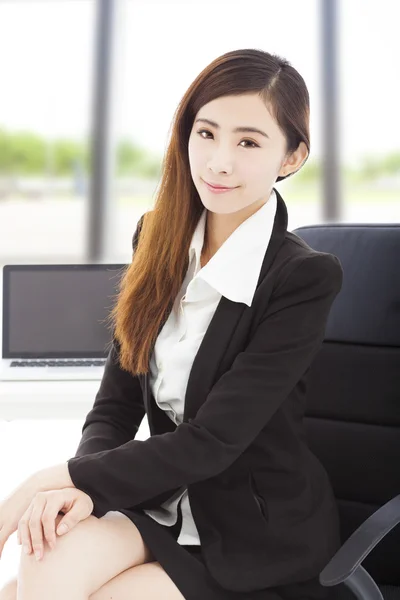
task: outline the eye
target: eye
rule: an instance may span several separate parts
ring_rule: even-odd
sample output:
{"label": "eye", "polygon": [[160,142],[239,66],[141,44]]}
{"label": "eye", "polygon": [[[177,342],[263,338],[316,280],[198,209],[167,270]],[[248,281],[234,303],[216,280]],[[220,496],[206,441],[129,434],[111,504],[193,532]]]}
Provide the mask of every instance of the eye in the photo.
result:
{"label": "eye", "polygon": [[[251,148],[256,148],[260,147],[254,142],[250,140],[244,139],[246,140],[241,140],[241,142],[248,142],[246,143],[252,144]],[[202,136],[201,135],[203,132],[212,134],[208,130],[204,129],[202,129],[197,132],[201,138]],[[249,146],[246,146],[246,148],[249,148]],[[208,138],[203,138],[204,139],[210,139]]]}

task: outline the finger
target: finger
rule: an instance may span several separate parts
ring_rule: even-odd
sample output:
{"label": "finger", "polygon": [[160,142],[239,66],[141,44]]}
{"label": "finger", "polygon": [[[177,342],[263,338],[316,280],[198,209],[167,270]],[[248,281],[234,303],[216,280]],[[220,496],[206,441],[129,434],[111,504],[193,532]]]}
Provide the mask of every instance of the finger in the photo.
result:
{"label": "finger", "polygon": [[33,501],[33,507],[29,522],[29,527],[33,552],[34,552],[37,560],[41,559],[43,555],[43,547],[44,543],[43,538],[43,533],[42,518],[46,503],[46,495],[38,492]]}
{"label": "finger", "polygon": [[51,499],[47,498],[47,503],[44,511],[42,521],[43,527],[44,537],[48,543],[51,549],[54,549],[56,545],[56,528],[61,519],[62,515],[59,516],[60,504],[60,500],[56,500],[58,499],[54,497]]}
{"label": "finger", "polygon": [[23,551],[27,554],[30,554],[32,549],[31,546],[31,542],[29,528],[29,521],[31,513],[33,508],[32,502],[26,511],[21,518],[18,524],[18,535],[20,539]]}
{"label": "finger", "polygon": [[75,497],[72,502],[68,511],[63,517],[59,523],[56,531],[58,535],[62,535],[70,531],[74,527],[81,521],[87,518],[90,514],[92,510],[88,502],[80,500]]}

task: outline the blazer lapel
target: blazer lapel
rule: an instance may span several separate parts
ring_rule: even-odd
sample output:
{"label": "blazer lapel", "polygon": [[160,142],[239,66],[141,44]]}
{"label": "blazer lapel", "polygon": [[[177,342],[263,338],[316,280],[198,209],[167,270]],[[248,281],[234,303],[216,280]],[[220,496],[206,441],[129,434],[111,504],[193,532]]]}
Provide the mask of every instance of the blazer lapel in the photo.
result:
{"label": "blazer lapel", "polygon": [[[228,345],[233,332],[246,306],[245,304],[234,302],[222,296],[196,355],[190,373],[185,396],[184,421],[194,417],[214,384],[218,368]],[[284,240],[287,229],[288,219],[286,206],[278,191],[274,187],[277,197],[277,209],[270,241],[263,261],[257,286],[258,287],[266,275],[276,255]],[[144,377],[145,381],[145,391],[144,398],[150,426],[155,424],[154,417],[158,423],[157,430],[162,423],[164,429],[172,430],[176,428],[174,424],[156,404],[150,388],[148,372]],[[161,330],[172,309],[173,303],[171,303],[167,311],[159,330]],[[155,415],[154,411],[164,413]]]}

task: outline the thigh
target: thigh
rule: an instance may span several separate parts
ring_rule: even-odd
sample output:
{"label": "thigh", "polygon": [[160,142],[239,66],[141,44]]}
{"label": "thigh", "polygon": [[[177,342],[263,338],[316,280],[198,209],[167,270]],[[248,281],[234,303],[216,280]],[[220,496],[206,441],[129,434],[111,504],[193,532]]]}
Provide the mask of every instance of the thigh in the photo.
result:
{"label": "thigh", "polygon": [[186,600],[178,588],[159,563],[154,561],[130,568],[112,579],[96,592],[90,596],[89,600],[123,600],[158,600],[161,598],[164,600]]}
{"label": "thigh", "polygon": [[101,588],[104,584],[131,567],[155,560],[150,551],[145,544],[137,527],[129,518],[120,513],[111,511],[99,519],[92,515],[79,523],[69,532],[63,536],[57,537],[55,549],[51,550],[46,541],[42,561],[36,562],[33,554],[25,555],[21,552],[20,573],[24,577],[24,571],[28,575],[30,571],[34,571],[34,575],[56,579],[68,573],[68,577],[74,579],[78,587],[89,595]]}

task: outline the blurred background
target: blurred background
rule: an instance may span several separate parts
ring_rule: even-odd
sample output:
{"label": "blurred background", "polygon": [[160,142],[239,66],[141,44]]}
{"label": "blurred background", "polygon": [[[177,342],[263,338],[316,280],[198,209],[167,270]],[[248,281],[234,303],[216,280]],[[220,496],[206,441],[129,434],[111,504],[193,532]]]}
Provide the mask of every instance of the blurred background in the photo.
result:
{"label": "blurred background", "polygon": [[[131,238],[139,217],[152,206],[174,111],[187,88],[202,69],[223,52],[240,48],[257,48],[286,57],[305,79],[311,99],[311,156],[298,175],[276,185],[288,207],[290,231],[301,225],[328,222],[400,222],[400,126],[399,41],[400,3],[395,0],[287,0],[283,3],[270,0],[175,0],[1,0],[0,13],[0,267],[7,263],[130,262]],[[82,419],[0,421],[0,499],[22,479],[43,466],[61,462],[74,455],[80,436]],[[0,561],[0,583],[7,578],[16,559],[6,552],[9,562]]]}
{"label": "blurred background", "polygon": [[[283,10],[282,3],[270,1],[222,2],[127,0],[102,3],[91,0],[2,0],[0,6],[0,262],[49,262],[98,260],[125,261],[130,259],[131,237],[138,219],[152,204],[173,115],[179,100],[198,73],[217,56],[236,48],[255,47],[285,56],[306,80],[311,99],[311,156],[303,169],[292,180],[276,184],[289,208],[289,228],[327,220],[329,192],[333,218],[343,221],[398,221],[400,216],[400,134],[399,36],[400,4],[394,0],[358,0],[330,2],[322,0],[287,0]],[[96,149],[106,155],[107,190],[99,188],[97,198],[91,197],[92,180]],[[94,221],[107,213],[106,234]],[[324,183],[324,174],[331,177],[330,191]]]}

